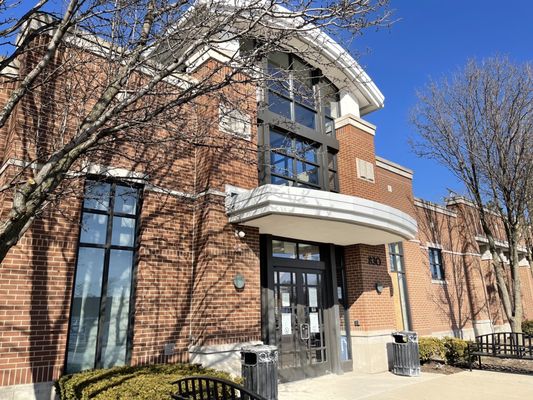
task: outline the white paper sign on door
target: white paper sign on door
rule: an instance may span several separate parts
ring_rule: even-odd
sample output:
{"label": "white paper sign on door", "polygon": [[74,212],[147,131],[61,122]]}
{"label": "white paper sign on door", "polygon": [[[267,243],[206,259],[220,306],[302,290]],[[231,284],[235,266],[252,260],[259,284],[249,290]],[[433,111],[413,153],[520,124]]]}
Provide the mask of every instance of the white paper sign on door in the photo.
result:
{"label": "white paper sign on door", "polygon": [[319,322],[318,313],[311,313],[309,314],[310,324],[310,332],[313,333],[319,333],[320,331]]}
{"label": "white paper sign on door", "polygon": [[291,335],[292,333],[292,328],[291,313],[282,313],[282,319],[281,323],[282,335]]}
{"label": "white paper sign on door", "polygon": [[308,288],[309,298],[309,307],[318,307],[317,300],[317,288],[310,287]]}
{"label": "white paper sign on door", "polygon": [[290,307],[290,293],[282,293],[282,307]]}

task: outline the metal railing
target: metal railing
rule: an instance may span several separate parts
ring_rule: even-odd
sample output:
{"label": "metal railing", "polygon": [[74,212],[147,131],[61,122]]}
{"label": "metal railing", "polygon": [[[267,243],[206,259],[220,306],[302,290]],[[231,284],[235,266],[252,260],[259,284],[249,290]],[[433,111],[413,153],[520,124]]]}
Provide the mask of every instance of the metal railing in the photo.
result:
{"label": "metal railing", "polygon": [[172,383],[177,385],[177,392],[171,396],[176,400],[265,400],[265,398],[248,390],[241,386],[233,382],[223,379],[206,376],[194,376],[181,379]]}
{"label": "metal railing", "polygon": [[470,343],[468,347],[468,351],[470,355],[470,369],[472,368],[473,356],[477,356],[479,361],[480,369],[481,367],[481,356],[504,358],[520,359],[533,360],[533,337],[522,333],[502,332],[476,336],[474,343]]}

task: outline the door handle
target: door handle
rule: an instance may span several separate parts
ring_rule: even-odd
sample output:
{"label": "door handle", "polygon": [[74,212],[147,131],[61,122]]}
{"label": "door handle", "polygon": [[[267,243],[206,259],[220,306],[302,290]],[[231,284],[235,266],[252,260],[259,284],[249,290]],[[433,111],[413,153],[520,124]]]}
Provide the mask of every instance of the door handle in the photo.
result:
{"label": "door handle", "polygon": [[309,324],[305,323],[301,324],[300,325],[300,336],[301,340],[309,340]]}

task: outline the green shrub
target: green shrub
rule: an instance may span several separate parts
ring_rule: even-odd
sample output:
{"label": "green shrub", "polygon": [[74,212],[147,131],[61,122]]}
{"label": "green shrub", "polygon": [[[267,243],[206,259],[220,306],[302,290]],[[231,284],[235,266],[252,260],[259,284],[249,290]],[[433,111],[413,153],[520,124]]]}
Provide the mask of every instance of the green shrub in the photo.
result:
{"label": "green shrub", "polygon": [[533,320],[524,320],[521,325],[523,333],[529,335],[529,336],[533,336]]}
{"label": "green shrub", "polygon": [[445,356],[446,364],[452,365],[456,365],[463,364],[468,362],[468,341],[456,338],[448,337],[443,339],[445,349]]}
{"label": "green shrub", "polygon": [[421,337],[419,340],[419,350],[420,360],[422,363],[427,362],[433,360],[438,360],[440,361],[445,359],[446,349],[443,340],[433,337]]}
{"label": "green shrub", "polygon": [[198,365],[188,364],[160,364],[136,367],[116,367],[112,368],[86,371],[61,377],[56,383],[56,390],[59,394],[61,400],[124,400],[128,399],[145,400],[168,400],[170,394],[176,392],[176,386],[171,383],[183,377],[195,375],[206,375],[235,381],[229,374],[211,369],[205,369]]}

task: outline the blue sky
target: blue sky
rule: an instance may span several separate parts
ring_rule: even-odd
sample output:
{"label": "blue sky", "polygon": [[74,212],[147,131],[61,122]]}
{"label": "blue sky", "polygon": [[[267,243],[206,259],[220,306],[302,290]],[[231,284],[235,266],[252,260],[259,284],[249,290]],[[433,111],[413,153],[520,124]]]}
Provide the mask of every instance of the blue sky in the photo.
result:
{"label": "blue sky", "polygon": [[408,113],[416,101],[416,90],[422,88],[430,77],[436,79],[449,75],[465,64],[470,57],[480,59],[496,55],[507,55],[515,62],[533,61],[533,0],[510,0],[504,1],[488,0],[391,0],[391,6],[395,10],[395,18],[401,19],[388,30],[368,31],[353,44],[362,53],[358,60],[385,96],[385,108],[363,117],[377,126],[376,139],[376,154],[415,170],[414,191],[416,196],[440,203],[450,188],[462,194],[462,186],[447,170],[432,160],[417,159],[410,149],[407,138],[416,134],[408,121]]}

